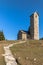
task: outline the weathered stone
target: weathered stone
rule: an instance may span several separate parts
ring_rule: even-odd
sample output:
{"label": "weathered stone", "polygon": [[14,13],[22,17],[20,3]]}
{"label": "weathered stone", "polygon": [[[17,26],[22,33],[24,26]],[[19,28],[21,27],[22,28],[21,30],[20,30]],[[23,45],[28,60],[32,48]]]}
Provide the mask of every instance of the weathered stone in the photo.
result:
{"label": "weathered stone", "polygon": [[39,40],[39,16],[37,12],[33,13],[30,17],[30,29],[31,39],[38,40]]}
{"label": "weathered stone", "polygon": [[30,26],[28,31],[20,30],[18,33],[18,40],[27,40],[28,39],[39,40],[39,16],[37,12],[34,12],[30,17]]}
{"label": "weathered stone", "polygon": [[30,59],[28,58],[30,57],[26,57],[26,60]]}
{"label": "weathered stone", "polygon": [[34,58],[34,61],[36,61],[36,58]]}
{"label": "weathered stone", "polygon": [[20,58],[22,57],[18,57],[18,60],[22,59]]}

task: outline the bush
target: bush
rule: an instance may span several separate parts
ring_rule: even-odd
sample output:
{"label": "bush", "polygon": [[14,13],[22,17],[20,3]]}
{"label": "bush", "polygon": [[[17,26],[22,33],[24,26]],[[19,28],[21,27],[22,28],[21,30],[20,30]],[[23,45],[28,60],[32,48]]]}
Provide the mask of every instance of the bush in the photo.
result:
{"label": "bush", "polygon": [[4,34],[1,30],[0,33],[0,41],[5,40]]}
{"label": "bush", "polygon": [[43,40],[43,38],[40,38],[40,40]]}

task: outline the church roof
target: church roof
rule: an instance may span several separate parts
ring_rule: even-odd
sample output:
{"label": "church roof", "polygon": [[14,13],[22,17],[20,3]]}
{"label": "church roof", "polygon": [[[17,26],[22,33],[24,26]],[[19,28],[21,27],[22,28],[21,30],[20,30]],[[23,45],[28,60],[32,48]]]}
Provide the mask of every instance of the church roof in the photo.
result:
{"label": "church roof", "polygon": [[22,33],[30,35],[30,32],[24,30],[20,30],[19,32],[23,32]]}
{"label": "church roof", "polygon": [[22,30],[19,31],[23,33],[26,34],[26,31]]}
{"label": "church roof", "polygon": [[30,14],[30,17],[34,15],[35,13],[38,14],[39,17],[39,13],[35,11],[31,16]]}

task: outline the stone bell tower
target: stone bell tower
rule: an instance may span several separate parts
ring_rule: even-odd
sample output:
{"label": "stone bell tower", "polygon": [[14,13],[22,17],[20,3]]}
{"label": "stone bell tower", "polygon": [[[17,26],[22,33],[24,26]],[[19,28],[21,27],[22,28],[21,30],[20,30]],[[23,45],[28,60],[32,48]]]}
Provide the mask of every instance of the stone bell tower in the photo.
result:
{"label": "stone bell tower", "polygon": [[30,17],[30,31],[31,39],[35,40],[39,40],[39,14],[36,12],[34,12]]}

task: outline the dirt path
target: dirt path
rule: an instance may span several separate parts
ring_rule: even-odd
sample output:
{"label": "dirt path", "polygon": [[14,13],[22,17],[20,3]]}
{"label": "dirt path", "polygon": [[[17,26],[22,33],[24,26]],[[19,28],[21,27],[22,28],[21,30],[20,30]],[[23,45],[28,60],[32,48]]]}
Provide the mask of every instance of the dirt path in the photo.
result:
{"label": "dirt path", "polygon": [[21,41],[18,43],[14,43],[7,46],[4,46],[5,55],[4,53],[3,55],[5,59],[6,65],[17,65],[16,59],[14,58],[11,52],[10,47],[11,47],[16,44],[25,43],[25,41]]}
{"label": "dirt path", "polygon": [[9,48],[14,45],[12,44],[8,45],[10,46],[4,46],[4,48],[5,54],[4,54],[6,65],[17,65],[17,64],[14,57],[13,56]]}

